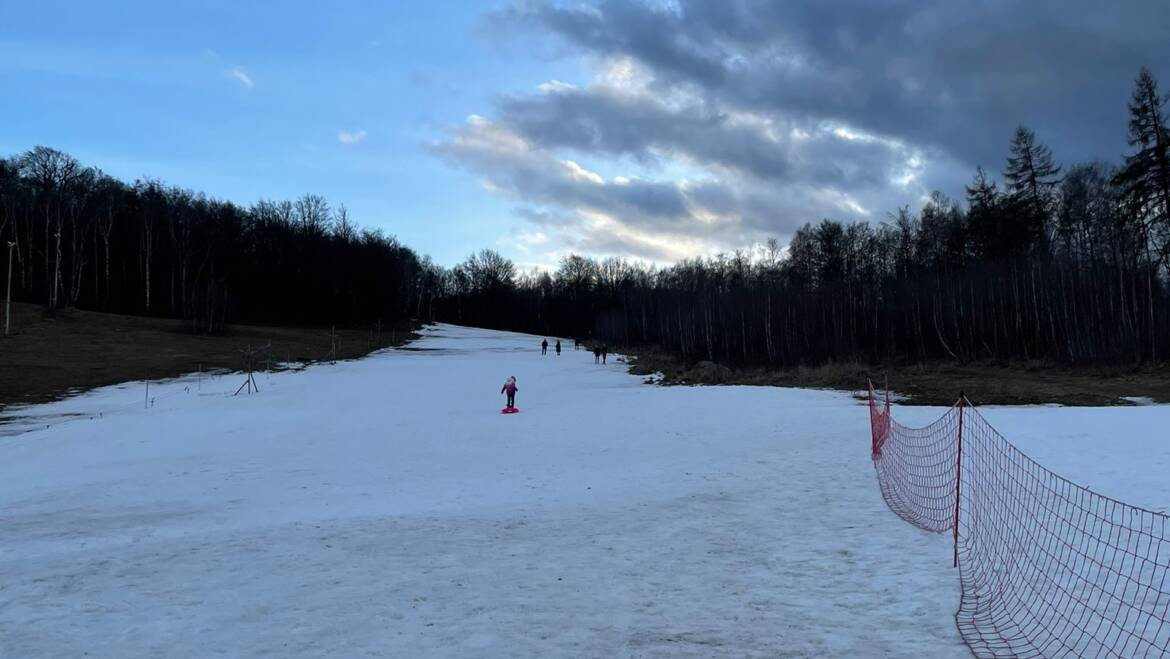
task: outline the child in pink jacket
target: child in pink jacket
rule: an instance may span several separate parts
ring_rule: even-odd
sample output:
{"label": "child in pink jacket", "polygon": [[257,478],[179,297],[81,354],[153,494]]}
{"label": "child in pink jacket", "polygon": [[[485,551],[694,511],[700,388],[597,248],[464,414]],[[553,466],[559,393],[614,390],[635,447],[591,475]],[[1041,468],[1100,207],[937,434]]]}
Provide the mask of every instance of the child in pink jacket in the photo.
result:
{"label": "child in pink jacket", "polygon": [[514,408],[515,395],[518,390],[515,376],[510,376],[502,387],[501,393],[507,393],[507,408]]}

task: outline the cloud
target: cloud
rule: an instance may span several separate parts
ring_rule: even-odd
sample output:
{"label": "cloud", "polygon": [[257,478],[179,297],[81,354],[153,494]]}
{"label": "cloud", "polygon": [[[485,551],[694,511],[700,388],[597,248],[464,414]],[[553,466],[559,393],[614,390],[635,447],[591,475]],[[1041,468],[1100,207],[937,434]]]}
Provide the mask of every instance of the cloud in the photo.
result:
{"label": "cloud", "polygon": [[1058,152],[1072,158],[1114,157],[1124,146],[1125,104],[1131,82],[1141,65],[1154,66],[1164,79],[1170,72],[1170,40],[1163,38],[1170,21],[1170,4],[1129,1],[1111,7],[1089,0],[1037,0],[1026,5],[998,0],[967,5],[908,0],[886,3],[852,0],[828,3],[739,0],[717,3],[692,0],[652,4],[637,0],[607,0],[597,5],[526,2],[489,15],[491,21],[555,36],[592,57],[627,59],[652,72],[658,87],[690,87],[723,102],[765,113],[779,112],[798,119],[833,120],[873,134],[892,136],[916,145],[942,149],[968,162],[997,166],[1015,124],[1036,123]]}
{"label": "cloud", "polygon": [[827,215],[859,219],[870,212],[863,207],[869,201],[840,193],[820,194],[787,184],[777,186],[742,177],[721,178],[712,176],[677,180],[617,175],[608,180],[573,160],[558,158],[555,154],[499,123],[473,115],[464,125],[451,129],[447,138],[431,145],[431,151],[456,166],[469,171],[491,191],[521,202],[515,213],[538,228],[547,241],[599,254],[616,254],[662,263],[759,242],[771,236],[787,236],[805,222]]}
{"label": "cloud", "polygon": [[685,221],[688,216],[686,195],[676,183],[638,180],[621,185],[609,184],[599,175],[570,160],[559,159],[502,125],[478,116],[471,116],[464,125],[451,131],[447,140],[432,145],[431,150],[456,165],[472,172],[492,189],[524,201],[584,208],[624,217],[641,224],[666,227]]}
{"label": "cloud", "polygon": [[994,172],[1002,166],[1013,128],[1030,123],[1063,161],[1116,157],[1125,150],[1125,107],[1132,79],[1143,63],[1164,79],[1170,75],[1169,4],[1130,2],[1110,8],[1087,0],[1037,0],[1024,6],[1000,0],[966,6],[917,0],[780,3],[771,0],[558,2],[526,0],[487,15],[483,33],[508,38],[546,37],[569,48],[594,74],[585,81],[550,80],[529,93],[503,93],[432,147],[434,153],[473,174],[488,190],[516,201],[517,215],[559,246],[663,261],[788,236],[803,223],[827,217],[848,221],[879,221],[902,204],[918,205],[933,188],[958,197],[979,163]]}
{"label": "cloud", "polygon": [[548,235],[540,231],[530,232],[521,231],[513,235],[508,235],[497,242],[502,246],[510,247],[514,248],[526,256],[532,254],[533,250],[545,246],[549,241]]}
{"label": "cloud", "polygon": [[253,79],[246,73],[242,67],[238,66],[234,66],[226,71],[225,70],[225,75],[234,79],[240,83],[245,89],[252,89],[254,85]]}
{"label": "cloud", "polygon": [[[497,119],[474,114],[431,147],[432,152],[473,175],[485,189],[521,202],[515,212],[558,244],[601,255],[620,255],[662,263],[761,242],[771,237],[785,239],[804,223],[826,217],[848,220],[872,219],[906,199],[916,200],[925,193],[916,187],[917,168],[926,156],[894,141],[827,124],[794,130],[784,123],[684,104],[671,106],[607,88],[570,89],[559,85],[536,96],[502,98]],[[567,153],[579,153],[617,170],[606,176]],[[890,197],[889,188],[896,179],[899,197]],[[531,246],[509,243],[526,255]]]}
{"label": "cloud", "polygon": [[355,145],[365,140],[367,133],[365,129],[359,129],[359,130],[352,132],[344,130],[339,131],[337,135],[338,142],[344,145],[349,146]]}
{"label": "cloud", "polygon": [[780,114],[763,114],[727,109],[716,101],[680,93],[668,104],[659,95],[600,84],[585,89],[553,87],[538,95],[502,97],[497,118],[523,137],[546,148],[564,148],[613,156],[629,156],[646,165],[680,158],[704,165],[725,168],[763,179],[797,179],[842,186],[885,185],[912,160],[921,158],[914,148],[895,139],[874,136],[828,122],[797,121]]}

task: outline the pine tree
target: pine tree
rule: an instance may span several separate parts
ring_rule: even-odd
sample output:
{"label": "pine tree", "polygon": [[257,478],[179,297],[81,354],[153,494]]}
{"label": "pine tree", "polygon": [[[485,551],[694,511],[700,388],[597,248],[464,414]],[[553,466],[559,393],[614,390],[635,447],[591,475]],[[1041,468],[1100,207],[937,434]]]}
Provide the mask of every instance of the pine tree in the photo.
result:
{"label": "pine tree", "polygon": [[1137,148],[1137,152],[1125,158],[1125,164],[1114,180],[1130,203],[1140,214],[1155,235],[1160,237],[1159,252],[1164,263],[1170,267],[1170,131],[1163,108],[1168,99],[1159,95],[1156,81],[1148,69],[1143,68],[1137,78],[1129,106],[1130,116],[1128,138],[1129,145]]}
{"label": "pine tree", "polygon": [[1055,188],[1059,182],[1060,167],[1055,165],[1050,149],[1036,140],[1035,133],[1020,125],[1014,134],[1004,175],[1010,210],[1015,216],[1015,221],[1021,225],[1019,235],[1026,243],[1015,246],[1025,251],[1045,245]]}
{"label": "pine tree", "polygon": [[973,185],[966,187],[967,198],[970,212],[986,212],[998,205],[999,195],[996,183],[988,178],[984,169],[979,165]]}
{"label": "pine tree", "polygon": [[1005,256],[1010,251],[1002,224],[1001,196],[994,181],[990,180],[980,165],[972,185],[966,187],[966,192],[968,207],[968,221],[971,242],[976,255],[993,259]]}

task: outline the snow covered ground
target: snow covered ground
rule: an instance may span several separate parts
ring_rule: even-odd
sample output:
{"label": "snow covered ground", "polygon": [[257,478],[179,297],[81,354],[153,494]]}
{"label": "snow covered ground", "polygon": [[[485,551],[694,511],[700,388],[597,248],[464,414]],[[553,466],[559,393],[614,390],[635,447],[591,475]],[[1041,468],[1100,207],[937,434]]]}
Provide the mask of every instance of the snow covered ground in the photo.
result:
{"label": "snow covered ground", "polygon": [[[584,351],[541,357],[537,337],[437,325],[414,345],[356,361],[259,376],[260,394],[231,397],[242,376],[152,384],[153,407],[145,407],[143,384],[102,389],[70,400],[19,411],[27,419],[0,439],[0,657],[346,657],[537,656],[541,657],[970,656],[953,626],[959,579],[950,566],[950,538],[921,533],[885,509],[868,455],[868,415],[862,404],[841,393],[752,387],[654,388],[614,363],[601,367]],[[1039,459],[1109,494],[1154,507],[1165,505],[1168,407],[1099,410],[987,409],[989,420]],[[509,374],[518,377],[518,415],[500,416],[500,385]],[[938,409],[897,408],[902,423],[933,419]]]}

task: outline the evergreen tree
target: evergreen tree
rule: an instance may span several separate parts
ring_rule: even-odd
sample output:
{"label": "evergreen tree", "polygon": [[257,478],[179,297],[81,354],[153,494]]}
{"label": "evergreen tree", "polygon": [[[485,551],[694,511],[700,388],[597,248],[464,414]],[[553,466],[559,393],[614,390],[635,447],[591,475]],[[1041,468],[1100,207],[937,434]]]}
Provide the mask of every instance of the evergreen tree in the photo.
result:
{"label": "evergreen tree", "polygon": [[1030,251],[1046,246],[1047,230],[1052,208],[1055,188],[1059,182],[1060,167],[1055,165],[1050,149],[1036,140],[1035,133],[1020,125],[1014,134],[1004,175],[1010,211],[1014,217],[1013,221],[1021,225],[1017,236],[1024,242],[1012,246],[1019,251]]}
{"label": "evergreen tree", "polygon": [[1130,205],[1143,219],[1158,243],[1158,250],[1164,265],[1170,267],[1170,133],[1163,108],[1168,99],[1159,95],[1156,81],[1148,69],[1143,68],[1137,78],[1129,106],[1130,116],[1128,136],[1129,145],[1137,148],[1137,152],[1125,158],[1125,164],[1115,179]]}
{"label": "evergreen tree", "polygon": [[982,167],[978,167],[975,179],[971,185],[966,187],[968,210],[968,223],[972,248],[976,255],[989,259],[997,259],[1005,256],[1009,253],[1011,240],[1005,234],[1009,227],[1004,226],[1001,197],[996,183],[988,178]]}

